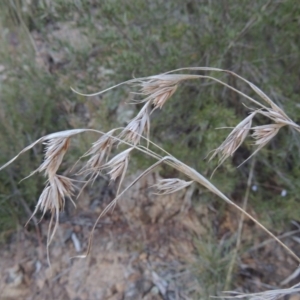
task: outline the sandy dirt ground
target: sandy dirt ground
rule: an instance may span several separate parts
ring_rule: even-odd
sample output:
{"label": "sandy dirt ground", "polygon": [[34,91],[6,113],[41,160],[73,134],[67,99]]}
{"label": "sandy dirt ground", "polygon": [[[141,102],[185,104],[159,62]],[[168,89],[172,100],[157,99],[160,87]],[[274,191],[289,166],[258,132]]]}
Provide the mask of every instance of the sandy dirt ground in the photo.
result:
{"label": "sandy dirt ground", "polygon": [[[49,299],[73,300],[106,299],[147,299],[198,299],[201,289],[197,276],[197,256],[196,243],[207,234],[208,227],[217,222],[213,207],[202,204],[196,206],[191,203],[191,196],[193,189],[167,196],[154,196],[153,190],[149,188],[160,175],[152,174],[135,185],[127,195],[122,198],[114,210],[102,218],[96,228],[91,253],[84,260],[73,256],[85,254],[91,229],[98,215],[113,197],[113,188],[102,188],[106,183],[104,178],[94,185],[99,187],[83,192],[77,203],[77,209],[67,206],[66,212],[61,215],[60,226],[50,247],[51,269],[47,263],[46,252],[47,220],[41,222],[37,230],[33,225],[25,229],[21,228],[17,233],[13,234],[7,244],[1,246],[0,267],[0,300],[18,299],[22,300]],[[254,225],[246,220],[243,235],[243,244],[253,242],[253,247],[247,250],[242,256],[238,256],[237,267],[234,274],[236,290],[254,291],[276,288],[287,278],[287,287],[297,282],[297,275],[293,279],[288,278],[296,269],[295,262],[278,246],[264,237],[264,245],[261,238],[253,238],[257,230]],[[218,230],[223,237],[235,233],[238,220],[236,213],[229,208],[223,218],[218,221]],[[289,236],[285,240],[290,246],[299,251],[298,244]],[[293,300],[300,299],[298,295],[293,295]],[[128,182],[136,175],[132,175]]]}

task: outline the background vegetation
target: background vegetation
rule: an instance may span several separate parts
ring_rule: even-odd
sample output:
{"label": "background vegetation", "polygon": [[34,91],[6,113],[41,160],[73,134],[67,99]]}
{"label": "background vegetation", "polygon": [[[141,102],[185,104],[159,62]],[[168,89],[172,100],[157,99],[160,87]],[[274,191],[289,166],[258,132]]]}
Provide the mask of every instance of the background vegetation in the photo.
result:
{"label": "background vegetation", "polygon": [[[1,165],[25,146],[43,135],[54,131],[85,126],[106,129],[126,124],[132,114],[133,108],[123,109],[125,101],[129,99],[128,91],[124,88],[88,100],[71,92],[68,86],[72,86],[84,92],[94,92],[127,79],[151,75],[186,66],[210,66],[232,70],[256,84],[281,106],[294,121],[299,123],[300,63],[300,4],[292,0],[279,1],[241,0],[199,1],[133,0],[129,1],[63,0],[50,1],[44,0],[3,0],[0,5],[0,113]],[[207,162],[206,155],[220,144],[228,134],[228,130],[214,130],[219,127],[234,126],[248,113],[242,103],[249,104],[232,92],[223,87],[208,81],[186,83],[169,101],[163,111],[155,113],[152,135],[157,142],[177,157],[209,177],[218,162]],[[300,138],[284,128],[270,145],[258,154],[255,166],[253,183],[258,189],[250,198],[250,204],[267,226],[279,229],[285,228],[290,220],[298,220],[300,163],[299,158]],[[17,183],[37,167],[42,158],[42,148],[37,148],[0,174],[0,230],[5,234],[19,223],[23,224],[32,210],[40,193],[43,180],[36,176],[19,184]],[[235,169],[254,150],[250,143],[245,143],[235,156],[217,171],[212,182],[239,203],[245,192],[250,163]],[[67,158],[65,168],[87,149],[79,142]],[[226,76],[221,78],[234,86],[240,86],[236,79]],[[202,194],[199,201],[213,201],[211,194]],[[247,87],[241,87],[246,93],[253,94]],[[194,206],[198,205],[199,198],[196,193]],[[282,190],[287,190],[287,195],[282,197]],[[140,158],[138,165],[144,164]]]}

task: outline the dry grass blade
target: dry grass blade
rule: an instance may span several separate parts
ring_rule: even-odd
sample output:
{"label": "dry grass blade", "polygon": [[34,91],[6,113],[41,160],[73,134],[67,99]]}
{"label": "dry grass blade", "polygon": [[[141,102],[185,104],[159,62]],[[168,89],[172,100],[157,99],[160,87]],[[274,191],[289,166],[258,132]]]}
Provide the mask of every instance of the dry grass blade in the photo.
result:
{"label": "dry grass blade", "polygon": [[284,112],[284,111],[280,109],[281,110],[276,111],[272,109],[268,109],[267,111],[260,110],[257,112],[267,117],[272,120],[276,123],[279,124],[286,125],[290,126],[295,129],[299,129],[299,125],[298,125],[291,120]]}
{"label": "dry grass blade", "polygon": [[[223,292],[226,293],[232,294],[232,296],[223,296],[220,298],[225,299],[238,299],[259,300],[275,300],[282,299],[287,296],[295,294],[300,292],[300,289],[299,284],[296,285],[290,288],[285,289],[271,290],[263,292],[258,293],[246,294],[231,292]],[[233,296],[235,295],[233,294],[239,294],[237,295]]]}
{"label": "dry grass blade", "polygon": [[[241,238],[243,229],[243,225],[245,216],[246,215],[242,214],[238,225],[237,232],[236,244],[233,250],[233,254],[231,259],[229,263],[228,271],[226,277],[224,288],[226,290],[229,288],[232,281],[232,276],[234,265],[236,261],[238,253],[241,243]],[[246,210],[251,187],[254,170],[255,164],[255,160],[253,160],[251,164],[251,166],[250,171],[248,176],[246,192],[244,198],[242,208],[244,210]]]}
{"label": "dry grass blade", "polygon": [[281,110],[265,93],[255,85],[252,83],[244,79],[245,83],[246,81],[252,89],[266,102],[272,107],[274,111],[276,111],[280,112]]}
{"label": "dry grass blade", "polygon": [[192,181],[185,181],[180,179],[174,178],[170,179],[164,179],[160,180],[157,184],[153,185],[152,187],[156,188],[158,192],[156,193],[159,195],[164,195],[174,193],[189,186],[194,182]]}
{"label": "dry grass blade", "polygon": [[90,94],[82,93],[76,90],[72,87],[69,88],[75,93],[82,96],[90,97],[97,96],[104,93],[108,91],[116,88],[123,85],[128,84],[129,84],[135,81],[135,79],[130,79],[132,80],[125,81],[118,84],[110,87],[104,90],[102,90],[98,92]]}
{"label": "dry grass blade", "polygon": [[202,175],[192,168],[186,165],[173,157],[166,157],[166,162],[170,161],[172,166],[190,178],[194,181],[205,187],[213,193],[215,194],[226,202],[234,207],[250,219],[264,231],[275,240],[295,258],[300,263],[300,258],[288,247],[282,242],[271,232],[257,220],[227,197],[208,180]]}
{"label": "dry grass blade", "polygon": [[168,74],[175,72],[184,70],[197,71],[209,71],[226,73],[231,75],[240,79],[249,85],[257,95],[258,95],[267,103],[273,108],[276,110],[278,108],[279,108],[270,98],[255,85],[251,82],[247,80],[241,76],[232,71],[227,70],[218,68],[204,67],[189,67],[185,68],[181,68],[165,73]]}

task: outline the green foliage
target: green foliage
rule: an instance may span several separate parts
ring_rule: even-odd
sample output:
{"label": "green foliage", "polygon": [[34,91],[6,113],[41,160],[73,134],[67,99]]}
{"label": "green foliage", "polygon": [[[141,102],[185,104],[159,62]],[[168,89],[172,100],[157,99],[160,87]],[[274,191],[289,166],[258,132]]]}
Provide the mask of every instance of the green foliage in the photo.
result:
{"label": "green foliage", "polygon": [[[1,100],[0,105],[0,137],[1,141],[0,164],[3,165],[22,149],[43,135],[64,129],[68,126],[66,120],[64,111],[60,105],[68,94],[73,94],[59,87],[59,78],[47,72],[36,64],[34,52],[27,32],[12,15],[16,17],[17,11],[4,6],[1,12],[2,21],[0,25],[1,35],[0,53],[1,57],[1,65],[4,69],[1,74],[0,83]],[[0,173],[0,199],[1,203],[0,214],[0,231],[5,232],[15,226],[20,217],[22,223],[31,216],[28,213],[28,207],[34,207],[45,181],[41,176],[28,179],[24,182],[18,183],[27,176],[42,162],[42,147],[37,147],[32,151],[26,153],[19,158],[17,162]]]}
{"label": "green foliage", "polygon": [[[57,106],[59,99],[54,88],[54,83],[48,75],[42,74],[33,68],[27,65],[23,62],[26,68],[21,68],[13,69],[1,86],[1,109],[0,128],[1,148],[0,163],[2,165],[15,155],[22,149],[46,133],[65,128],[66,123],[62,114]],[[3,205],[1,205],[1,213],[6,215],[8,211],[14,211],[15,216],[22,215],[24,207],[20,204],[20,197],[24,197],[29,206],[33,205],[37,200],[43,182],[42,178],[31,178],[20,184],[18,184],[20,180],[28,176],[39,164],[42,160],[41,148],[37,147],[34,151],[24,154],[16,163],[0,174],[0,193],[3,198]],[[5,219],[1,218],[3,224]],[[7,221],[16,220],[14,218]]]}
{"label": "green foliage", "polygon": [[213,236],[212,231],[207,237],[201,240],[198,240],[195,242],[197,254],[198,259],[195,265],[197,266],[194,271],[197,275],[199,282],[199,295],[197,295],[197,299],[209,299],[213,295],[218,297],[223,290],[224,292],[226,278],[230,262],[232,255],[232,249],[230,249],[230,243],[224,240],[218,241]]}

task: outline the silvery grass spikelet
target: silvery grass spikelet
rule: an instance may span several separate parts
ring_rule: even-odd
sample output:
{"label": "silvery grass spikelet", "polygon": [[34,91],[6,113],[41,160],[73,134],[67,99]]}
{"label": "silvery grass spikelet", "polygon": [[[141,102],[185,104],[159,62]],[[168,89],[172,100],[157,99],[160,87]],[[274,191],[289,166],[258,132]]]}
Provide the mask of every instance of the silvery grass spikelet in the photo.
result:
{"label": "silvery grass spikelet", "polygon": [[151,103],[149,100],[143,107],[135,118],[129,122],[129,123],[120,134],[119,136],[122,140],[122,138],[126,141],[132,142],[135,145],[139,144],[141,137],[144,131],[146,134],[146,138],[149,139],[150,133],[150,115]]}
{"label": "silvery grass spikelet", "polygon": [[103,169],[108,168],[112,169],[106,174],[109,174],[112,181],[115,181],[118,177],[122,175],[123,176],[126,171],[128,165],[129,153],[135,148],[129,148],[120,153],[114,157],[104,165],[103,164]]}
{"label": "silvery grass spikelet", "polygon": [[251,158],[264,147],[276,136],[279,131],[286,124],[282,123],[276,123],[274,124],[270,124],[252,127],[251,130],[253,130],[253,132],[250,136],[255,139],[254,145],[258,146],[254,152],[241,164],[237,167],[239,167]]}
{"label": "silvery grass spikelet", "polygon": [[107,173],[110,177],[111,182],[112,181],[116,181],[116,179],[120,177],[120,179],[119,186],[117,191],[117,195],[119,194],[120,188],[125,176],[126,171],[127,171],[129,159],[129,156],[130,152],[135,148],[131,148],[127,149],[117,155],[105,164],[103,165],[103,169],[109,168],[111,170]]}
{"label": "silvery grass spikelet", "polygon": [[218,148],[213,151],[213,153],[210,158],[209,161],[213,159],[217,154],[221,153],[221,158],[220,158],[218,166],[216,168],[213,173],[214,173],[219,166],[229,157],[232,156],[244,141],[248,134],[251,128],[252,122],[253,119],[257,112],[255,111],[254,111],[234,128],[225,140]]}
{"label": "silvery grass spikelet", "polygon": [[[42,193],[39,199],[35,209],[32,215],[25,225],[27,225],[31,218],[36,214],[38,210],[42,210],[42,215],[41,220],[47,211],[50,211],[51,215],[51,220],[50,224],[52,224],[55,215],[55,224],[51,234],[48,237],[47,245],[51,245],[50,244],[57,229],[59,222],[59,212],[63,210],[65,205],[65,199],[67,196],[76,208],[76,206],[72,199],[73,194],[75,190],[75,186],[73,184],[71,179],[64,176],[59,175],[55,175],[48,179],[47,184]],[[49,226],[49,234],[50,230],[51,226]]]}
{"label": "silvery grass spikelet", "polygon": [[69,147],[70,141],[70,137],[60,137],[56,138],[53,138],[45,142],[46,148],[45,159],[44,161],[37,170],[39,172],[45,171],[45,175],[49,177],[52,177],[57,171],[62,162],[63,158]]}
{"label": "silvery grass spikelet", "polygon": [[288,125],[292,126],[297,125],[291,120],[290,120],[282,110],[278,111],[274,111],[273,109],[268,109],[266,110],[258,110],[258,113],[265,116],[270,119],[274,121],[275,123],[284,125]]}
{"label": "silvery grass spikelet", "polygon": [[117,129],[114,129],[104,134],[95,142],[94,142],[92,146],[86,153],[83,157],[90,156],[92,157],[87,161],[86,165],[82,168],[82,172],[86,174],[87,175],[91,175],[89,181],[91,180],[94,181],[100,173],[103,168],[103,166],[105,162],[109,156],[111,152],[113,145],[116,141],[113,136],[113,135]]}
{"label": "silvery grass spikelet", "polygon": [[258,145],[258,150],[255,151],[257,151],[261,149],[263,147],[274,137],[275,137],[278,132],[284,125],[285,124],[270,124],[266,125],[258,126],[252,128],[253,132],[252,136],[255,140],[255,145]]}
{"label": "silvery grass spikelet", "polygon": [[141,94],[146,96],[146,98],[142,100],[144,102],[149,101],[153,104],[155,109],[158,108],[162,108],[166,101],[174,94],[177,89],[179,83],[186,80],[200,78],[196,75],[172,74],[161,74],[159,75],[152,76],[141,79],[136,79],[136,81],[141,88],[140,90]]}
{"label": "silvery grass spikelet", "polygon": [[157,194],[160,195],[164,195],[174,193],[191,185],[194,181],[187,181],[176,178],[172,178],[170,179],[166,179],[158,180],[160,181],[156,184],[151,187],[153,187],[157,189]]}

